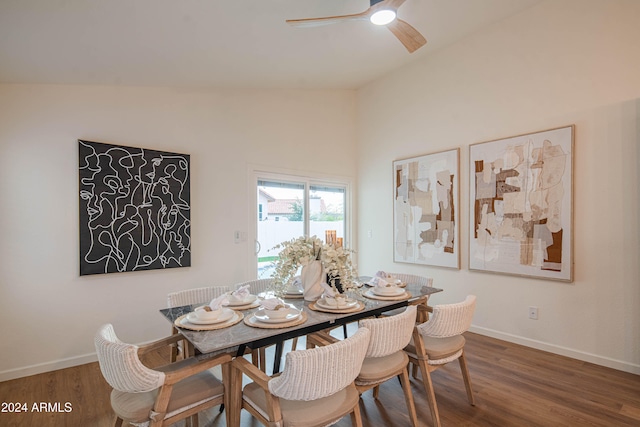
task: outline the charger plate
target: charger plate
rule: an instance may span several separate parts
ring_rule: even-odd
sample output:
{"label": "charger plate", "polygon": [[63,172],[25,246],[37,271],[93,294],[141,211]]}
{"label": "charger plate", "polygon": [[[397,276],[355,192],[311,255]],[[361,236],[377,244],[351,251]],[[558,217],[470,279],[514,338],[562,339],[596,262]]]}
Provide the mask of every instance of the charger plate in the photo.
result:
{"label": "charger plate", "polygon": [[303,293],[284,293],[283,296],[284,299],[300,299],[304,298],[304,297]]}
{"label": "charger plate", "polygon": [[302,310],[299,317],[288,322],[278,323],[267,323],[259,321],[253,314],[249,316],[244,318],[244,323],[249,326],[258,328],[269,329],[273,329],[286,328],[296,326],[305,323],[307,320],[307,314]]}
{"label": "charger plate", "polygon": [[234,311],[234,315],[228,320],[224,322],[206,325],[199,325],[190,323],[187,319],[188,314],[183,315],[177,318],[174,323],[175,326],[180,328],[187,329],[195,331],[205,331],[221,329],[229,327],[234,325],[240,322],[244,318],[243,314],[237,311]]}
{"label": "charger plate", "polygon": [[321,312],[341,314],[358,312],[364,309],[365,306],[363,302],[357,301],[356,305],[352,307],[340,308],[326,308],[319,306],[314,302],[309,303],[308,308],[312,310]]}
{"label": "charger plate", "polygon": [[367,298],[371,299],[387,301],[397,301],[404,300],[408,299],[412,297],[411,293],[407,291],[399,295],[389,296],[384,296],[375,294],[371,288],[363,294]]}
{"label": "charger plate", "polygon": [[256,299],[256,300],[251,303],[242,305],[222,305],[226,308],[228,308],[234,310],[241,311],[251,309],[260,306],[261,302],[259,298]]}

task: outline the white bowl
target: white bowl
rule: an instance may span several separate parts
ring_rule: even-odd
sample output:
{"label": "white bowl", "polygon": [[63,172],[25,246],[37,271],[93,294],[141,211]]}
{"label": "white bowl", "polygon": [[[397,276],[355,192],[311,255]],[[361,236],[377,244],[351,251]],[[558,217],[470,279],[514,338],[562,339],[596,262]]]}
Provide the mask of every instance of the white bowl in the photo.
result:
{"label": "white bowl", "polygon": [[347,303],[346,297],[342,296],[336,297],[332,297],[324,296],[323,299],[323,303],[327,306],[339,308],[346,307]]}
{"label": "white bowl", "polygon": [[288,307],[283,307],[278,309],[274,310],[263,308],[265,315],[271,319],[281,319],[287,316],[290,312]]}
{"label": "white bowl", "polygon": [[374,293],[378,295],[396,295],[399,293],[399,289],[394,283],[393,285],[383,286],[378,286],[374,287]]}
{"label": "white bowl", "polygon": [[221,309],[213,310],[209,311],[205,310],[204,306],[195,309],[194,313],[199,320],[205,321],[209,321],[216,320],[220,315],[222,311]]}

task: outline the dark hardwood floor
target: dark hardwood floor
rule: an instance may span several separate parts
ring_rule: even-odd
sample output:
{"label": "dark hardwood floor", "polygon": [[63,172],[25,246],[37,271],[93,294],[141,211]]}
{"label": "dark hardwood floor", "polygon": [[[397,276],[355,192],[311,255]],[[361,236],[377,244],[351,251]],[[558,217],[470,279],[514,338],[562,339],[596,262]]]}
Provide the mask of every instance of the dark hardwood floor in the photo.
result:
{"label": "dark hardwood floor", "polygon": [[[467,332],[466,352],[476,401],[475,408],[468,404],[458,364],[455,362],[433,373],[434,385],[443,426],[640,426],[640,376],[631,374],[544,352]],[[0,426],[33,426],[106,427],[112,425],[113,417],[109,402],[110,388],[103,379],[97,363],[81,366],[0,383],[0,397],[5,411],[11,403],[26,403],[28,411],[23,413],[0,412]],[[399,381],[389,381],[381,387],[379,400],[374,400],[370,391],[362,396],[361,408],[365,426],[385,426],[402,427],[410,425]],[[422,382],[418,379],[412,379],[412,388],[421,425],[433,425]],[[200,414],[200,426],[216,427],[225,425],[224,417],[215,409]],[[242,427],[260,426],[244,411],[242,418]],[[147,363],[154,364],[164,360],[166,355],[157,355]],[[351,426],[347,417],[338,423],[339,427]],[[33,404],[46,411],[38,412],[33,410]],[[305,347],[302,341],[298,348]]]}

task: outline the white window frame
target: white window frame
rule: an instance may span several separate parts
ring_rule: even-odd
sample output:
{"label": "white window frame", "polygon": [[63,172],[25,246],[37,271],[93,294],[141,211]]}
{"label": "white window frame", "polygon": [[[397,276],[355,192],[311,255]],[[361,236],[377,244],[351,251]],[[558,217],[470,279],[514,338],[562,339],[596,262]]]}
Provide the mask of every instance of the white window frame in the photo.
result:
{"label": "white window frame", "polygon": [[[308,172],[268,167],[261,165],[248,165],[248,174],[249,216],[248,233],[248,268],[251,278],[257,278],[257,224],[258,206],[256,192],[258,180],[289,181],[305,183],[305,187],[308,195],[308,190],[311,185],[345,187],[345,216],[344,221],[345,227],[344,246],[356,252],[356,236],[354,226],[355,210],[353,177]],[[304,210],[308,214],[309,205],[308,197],[306,196]],[[308,234],[308,226],[305,219],[304,230]]]}

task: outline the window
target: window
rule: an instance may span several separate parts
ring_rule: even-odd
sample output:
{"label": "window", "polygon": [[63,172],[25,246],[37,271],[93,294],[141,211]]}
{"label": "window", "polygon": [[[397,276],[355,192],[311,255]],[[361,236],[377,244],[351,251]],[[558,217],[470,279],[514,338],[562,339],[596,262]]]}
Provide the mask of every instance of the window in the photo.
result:
{"label": "window", "polygon": [[256,222],[256,245],[255,264],[258,278],[266,278],[272,276],[271,263],[277,258],[278,252],[271,249],[281,242],[303,236],[315,235],[324,240],[326,230],[332,230],[348,246],[349,237],[347,215],[348,190],[349,186],[347,182],[324,182],[320,179],[298,176],[256,173],[255,190],[257,195]]}

